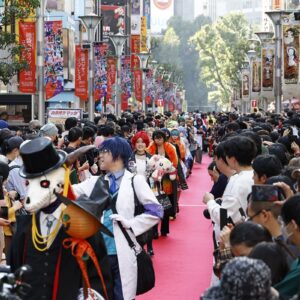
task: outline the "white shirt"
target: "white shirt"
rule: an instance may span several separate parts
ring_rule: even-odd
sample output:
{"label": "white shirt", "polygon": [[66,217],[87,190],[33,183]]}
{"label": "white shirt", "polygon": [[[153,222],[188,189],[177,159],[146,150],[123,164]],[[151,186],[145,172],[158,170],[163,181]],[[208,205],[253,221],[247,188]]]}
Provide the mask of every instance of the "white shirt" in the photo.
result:
{"label": "white shirt", "polygon": [[147,180],[146,175],[147,160],[146,156],[139,156],[137,155],[135,156],[136,160],[136,173],[145,177],[145,180],[146,178]]}
{"label": "white shirt", "polygon": [[246,214],[247,204],[247,198],[252,189],[252,185],[254,184],[253,177],[253,170],[249,170],[247,171],[243,171],[230,177],[222,198],[222,202],[221,206],[214,201],[208,201],[207,205],[211,218],[215,225],[216,240],[219,241],[220,221],[220,208],[223,208],[227,210],[227,217],[231,217],[232,221],[236,223],[241,220],[242,220],[242,216],[239,211],[241,207]]}
{"label": "white shirt", "polygon": [[[42,236],[46,236],[48,233],[47,221],[47,217],[49,217],[52,222],[53,219],[53,223],[50,229],[50,233],[53,232],[54,228],[56,227],[57,223],[60,219],[63,208],[65,207],[64,204],[62,204],[51,214],[46,214],[43,212],[40,213],[40,228],[41,234]],[[52,243],[49,243],[48,241],[47,248],[49,248],[50,247]],[[58,229],[57,234],[59,231]],[[61,225],[60,226],[61,228]]]}

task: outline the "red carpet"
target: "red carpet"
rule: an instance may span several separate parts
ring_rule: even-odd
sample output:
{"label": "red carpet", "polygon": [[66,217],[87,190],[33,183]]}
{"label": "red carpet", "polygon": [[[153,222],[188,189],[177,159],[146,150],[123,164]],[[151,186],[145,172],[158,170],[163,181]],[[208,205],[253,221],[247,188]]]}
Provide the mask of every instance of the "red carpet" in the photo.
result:
{"label": "red carpet", "polygon": [[176,221],[171,221],[170,226],[170,232],[169,236],[155,241],[154,246],[155,255],[153,259],[156,273],[156,284],[155,288],[146,294],[137,298],[140,300],[194,300],[198,299],[205,289],[210,285],[212,265],[212,226],[210,222],[204,218],[202,213],[205,207],[202,202],[202,197],[204,192],[209,191],[212,184],[207,173],[207,167],[211,160],[208,156],[204,156],[202,165],[195,164],[192,175],[188,180],[189,189],[183,192],[180,201],[180,212],[177,216]]}

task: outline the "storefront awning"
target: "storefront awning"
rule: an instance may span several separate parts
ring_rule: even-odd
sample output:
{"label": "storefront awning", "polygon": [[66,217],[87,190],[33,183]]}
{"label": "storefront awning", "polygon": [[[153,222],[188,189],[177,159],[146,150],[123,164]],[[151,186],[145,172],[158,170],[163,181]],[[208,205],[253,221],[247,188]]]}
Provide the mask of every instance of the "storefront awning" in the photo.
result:
{"label": "storefront awning", "polygon": [[50,103],[55,103],[59,102],[63,103],[67,103],[69,102],[74,103],[75,99],[76,96],[75,96],[74,92],[62,92],[53,97],[46,101]]}

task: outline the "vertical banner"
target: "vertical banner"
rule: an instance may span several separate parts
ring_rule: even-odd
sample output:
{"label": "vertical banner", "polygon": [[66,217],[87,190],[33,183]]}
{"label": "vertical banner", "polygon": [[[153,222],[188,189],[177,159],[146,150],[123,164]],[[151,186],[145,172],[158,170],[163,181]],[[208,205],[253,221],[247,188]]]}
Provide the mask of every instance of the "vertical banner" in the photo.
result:
{"label": "vertical banner", "polygon": [[62,26],[62,21],[45,21],[44,26],[44,38],[45,42],[44,55],[44,80],[45,86],[46,100],[47,100],[62,92],[64,88],[64,84],[63,67],[64,67],[63,60],[63,49]]}
{"label": "vertical banner", "polygon": [[151,23],[151,5],[150,0],[144,0],[143,5],[143,16],[145,16],[147,20],[147,29],[150,30],[151,28],[150,29]]}
{"label": "vertical banner", "polygon": [[262,48],[262,86],[264,91],[271,91],[273,88],[273,84],[274,56],[274,48],[273,48],[266,46]]}
{"label": "vertical banner", "polygon": [[131,57],[129,56],[122,56],[121,59],[121,108],[122,110],[126,110],[128,107],[128,100],[131,96],[131,69],[130,65]]}
{"label": "vertical banner", "polygon": [[283,37],[284,61],[284,78],[286,84],[297,84],[299,75],[299,26],[285,25],[283,27],[283,33],[284,39]]}
{"label": "vertical banner", "polygon": [[141,22],[141,1],[139,0],[132,0],[131,3],[131,34],[137,35],[135,34],[140,34]]}
{"label": "vertical banner", "polygon": [[115,57],[108,57],[107,60],[107,99],[108,101],[112,99],[113,95],[113,86],[115,85],[116,81],[117,62]]}
{"label": "vertical banner", "polygon": [[88,49],[83,49],[82,50],[81,45],[76,45],[75,50],[75,95],[81,99],[86,101],[88,98],[88,71],[89,67],[88,58]]}
{"label": "vertical banner", "polygon": [[28,69],[20,71],[19,76],[19,91],[23,93],[36,93],[36,57],[35,59],[36,35],[35,22],[19,22],[19,34],[20,32],[19,41],[24,48],[21,55],[22,60],[28,61]]}
{"label": "vertical banner", "polygon": [[132,73],[134,77],[134,88],[135,96],[136,100],[142,102],[142,70],[140,70],[140,62],[138,56],[134,55],[135,53],[139,53],[140,51],[140,36],[138,35],[135,35],[131,36],[131,54],[132,52],[131,59],[131,65]]}
{"label": "vertical banner", "polygon": [[272,10],[278,10],[283,9],[283,0],[272,0]]}
{"label": "vertical banner", "polygon": [[148,52],[147,41],[147,20],[145,16],[141,17],[141,27],[140,46],[140,51],[143,52]]}
{"label": "vertical banner", "polygon": [[105,44],[101,44],[94,47],[94,101],[99,101],[101,98],[106,96],[107,92],[107,74],[106,57],[107,45]]}
{"label": "vertical banner", "polygon": [[257,59],[252,62],[252,92],[260,92],[261,90],[261,61],[258,59]]}
{"label": "vertical banner", "polygon": [[250,88],[250,75],[249,70],[244,70],[242,74],[242,98],[246,100],[246,99],[250,99],[249,98],[250,92],[249,94]]}

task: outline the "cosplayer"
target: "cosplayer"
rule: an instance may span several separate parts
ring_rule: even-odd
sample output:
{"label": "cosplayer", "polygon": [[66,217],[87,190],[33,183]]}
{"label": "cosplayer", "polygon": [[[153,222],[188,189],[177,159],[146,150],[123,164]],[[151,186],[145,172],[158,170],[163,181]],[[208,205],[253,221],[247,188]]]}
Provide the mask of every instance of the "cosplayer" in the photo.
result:
{"label": "cosplayer", "polygon": [[[69,182],[69,168],[80,155],[91,148],[92,146],[83,147],[69,155],[62,151],[56,151],[49,139],[41,137],[28,142],[21,147],[20,151],[24,164],[20,170],[20,175],[27,179],[28,190],[24,205],[25,209],[33,215],[20,216],[17,220],[17,230],[14,236],[10,253],[9,263],[13,271],[17,269],[24,264],[30,265],[33,271],[23,279],[33,287],[26,299],[32,300],[37,299],[62,299],[67,300],[86,299],[88,295],[91,299],[112,299],[112,286],[109,263],[103,239],[99,231],[110,233],[99,221],[102,211],[107,204],[109,196],[103,188],[99,191],[97,200],[93,199],[93,203],[88,199],[79,198],[71,205],[65,206],[60,195],[62,193],[70,199],[74,199]],[[91,229],[91,233],[78,230],[79,226],[82,230]],[[76,208],[77,218],[73,214],[72,207]],[[78,235],[74,234],[74,226]]]}
{"label": "cosplayer", "polygon": [[[136,249],[141,250],[140,245],[136,242],[136,237],[144,233],[158,223],[163,214],[162,208],[146,181],[144,176],[140,175],[135,175],[127,170],[128,162],[132,152],[130,145],[125,139],[117,137],[104,140],[100,148],[100,169],[106,171],[106,175],[98,177],[94,176],[77,185],[72,185],[76,195],[84,195],[93,199],[93,194],[97,194],[97,190],[99,186],[98,182],[105,181],[109,186],[109,192],[111,196],[110,206],[104,211],[103,218],[103,224],[113,233],[114,239],[105,234],[103,234],[108,253],[114,284],[114,300],[131,300],[136,298],[138,274],[137,269],[137,259],[135,251],[130,248],[118,222],[120,222],[130,237],[134,244]],[[134,190],[138,201],[143,207],[144,212],[140,214],[135,215],[135,201]]]}

